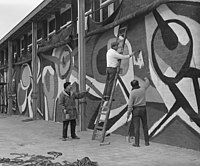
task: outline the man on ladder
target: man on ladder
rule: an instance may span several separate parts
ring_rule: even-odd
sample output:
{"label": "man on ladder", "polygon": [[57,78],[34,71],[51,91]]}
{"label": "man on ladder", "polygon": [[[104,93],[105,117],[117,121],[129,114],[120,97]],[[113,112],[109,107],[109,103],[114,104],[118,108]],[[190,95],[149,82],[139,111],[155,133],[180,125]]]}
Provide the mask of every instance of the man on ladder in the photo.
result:
{"label": "man on ladder", "polygon": [[134,55],[134,51],[132,54],[128,55],[124,55],[117,52],[119,44],[118,42],[113,42],[112,44],[111,42],[111,47],[107,52],[106,57],[107,61],[107,65],[106,74],[107,72],[106,84],[104,90],[104,100],[107,101],[110,99],[110,96],[114,81],[116,73],[117,73],[117,68],[119,64],[119,60],[123,59],[127,59],[133,56]]}

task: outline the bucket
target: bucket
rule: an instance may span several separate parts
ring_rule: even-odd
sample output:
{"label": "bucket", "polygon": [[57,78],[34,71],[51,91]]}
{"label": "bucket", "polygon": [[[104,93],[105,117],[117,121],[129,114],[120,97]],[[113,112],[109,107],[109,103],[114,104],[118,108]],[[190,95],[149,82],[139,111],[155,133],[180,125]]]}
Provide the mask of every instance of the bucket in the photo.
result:
{"label": "bucket", "polygon": [[65,114],[65,119],[68,120],[70,119],[70,115],[69,114]]}

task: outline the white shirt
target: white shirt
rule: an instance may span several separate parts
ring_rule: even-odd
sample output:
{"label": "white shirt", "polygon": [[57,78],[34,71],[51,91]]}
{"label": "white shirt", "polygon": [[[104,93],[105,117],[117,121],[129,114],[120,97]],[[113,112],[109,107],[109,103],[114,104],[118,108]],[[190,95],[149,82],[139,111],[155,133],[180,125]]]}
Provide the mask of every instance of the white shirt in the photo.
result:
{"label": "white shirt", "polygon": [[115,50],[111,48],[107,51],[106,57],[107,61],[107,67],[113,67],[114,68],[118,66],[118,60],[121,59],[125,59],[130,58],[130,55],[126,55],[120,54]]}

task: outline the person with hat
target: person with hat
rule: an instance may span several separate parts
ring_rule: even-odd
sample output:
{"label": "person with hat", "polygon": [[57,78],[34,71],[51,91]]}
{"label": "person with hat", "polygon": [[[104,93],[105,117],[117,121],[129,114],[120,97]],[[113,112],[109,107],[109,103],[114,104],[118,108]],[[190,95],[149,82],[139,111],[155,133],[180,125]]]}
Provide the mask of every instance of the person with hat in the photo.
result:
{"label": "person with hat", "polygon": [[64,85],[64,91],[62,91],[59,97],[59,104],[62,108],[62,117],[63,125],[62,136],[62,140],[65,141],[69,139],[68,135],[67,137],[68,126],[70,122],[71,131],[71,135],[72,139],[81,139],[76,135],[75,131],[76,127],[76,120],[78,117],[78,115],[76,107],[75,99],[79,99],[85,97],[87,93],[88,93],[90,88],[88,88],[86,92],[78,93],[73,91],[72,88],[71,82],[65,82]]}
{"label": "person with hat", "polygon": [[117,67],[119,63],[119,60],[123,59],[127,59],[133,56],[134,54],[134,52],[128,55],[124,55],[117,52],[119,44],[118,42],[112,42],[111,44],[111,48],[107,51],[106,56],[107,65],[106,72],[107,76],[106,78],[106,82],[103,95],[104,96],[104,100],[108,101],[109,100],[112,89],[112,88],[114,81],[115,76],[117,71]]}
{"label": "person with hat", "polygon": [[128,103],[127,115],[127,119],[129,119],[131,113],[132,113],[134,133],[135,138],[135,142],[132,146],[139,147],[140,131],[140,119],[141,119],[143,127],[143,131],[144,135],[145,145],[147,146],[151,145],[149,143],[148,128],[147,121],[146,102],[145,93],[150,84],[149,80],[146,76],[144,79],[145,81],[144,85],[140,87],[138,80],[135,80],[131,81],[132,90],[131,90]]}

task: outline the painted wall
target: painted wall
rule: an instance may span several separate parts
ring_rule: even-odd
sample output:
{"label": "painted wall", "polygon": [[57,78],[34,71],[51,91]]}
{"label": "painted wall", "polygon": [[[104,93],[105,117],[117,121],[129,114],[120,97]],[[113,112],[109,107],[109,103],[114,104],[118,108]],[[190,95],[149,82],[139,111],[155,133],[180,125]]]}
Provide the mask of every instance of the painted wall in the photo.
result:
{"label": "painted wall", "polygon": [[[128,22],[128,33],[125,47],[124,54],[128,54],[134,51],[140,50],[140,52],[132,59],[122,61],[122,72],[118,81],[114,97],[115,101],[113,103],[108,125],[108,133],[115,133],[123,135],[127,135],[127,126],[125,126],[127,104],[130,88],[130,82],[133,78],[139,80],[140,84],[143,84],[143,78],[147,76],[151,79],[151,85],[146,92],[147,104],[149,133],[151,141],[198,150],[200,150],[200,119],[199,115],[200,103],[200,86],[199,88],[200,66],[200,22],[198,14],[200,10],[200,4],[191,2],[171,2],[160,6],[148,14],[132,20]],[[48,51],[44,53],[38,54],[38,110],[37,115],[46,120],[60,121],[60,110],[57,104],[59,94],[63,89],[63,84],[67,79],[74,83],[74,87],[77,87],[78,69],[77,47],[73,51],[68,45]],[[106,73],[106,52],[110,47],[110,43],[116,39],[118,26],[103,33],[90,37],[86,39],[86,85],[91,88],[90,93],[87,97],[87,108],[86,117],[89,129],[93,129],[105,83]],[[32,78],[31,64],[26,63],[16,69],[17,102],[19,113],[32,117],[33,112],[31,108]],[[143,136],[141,131],[141,138]]]}

